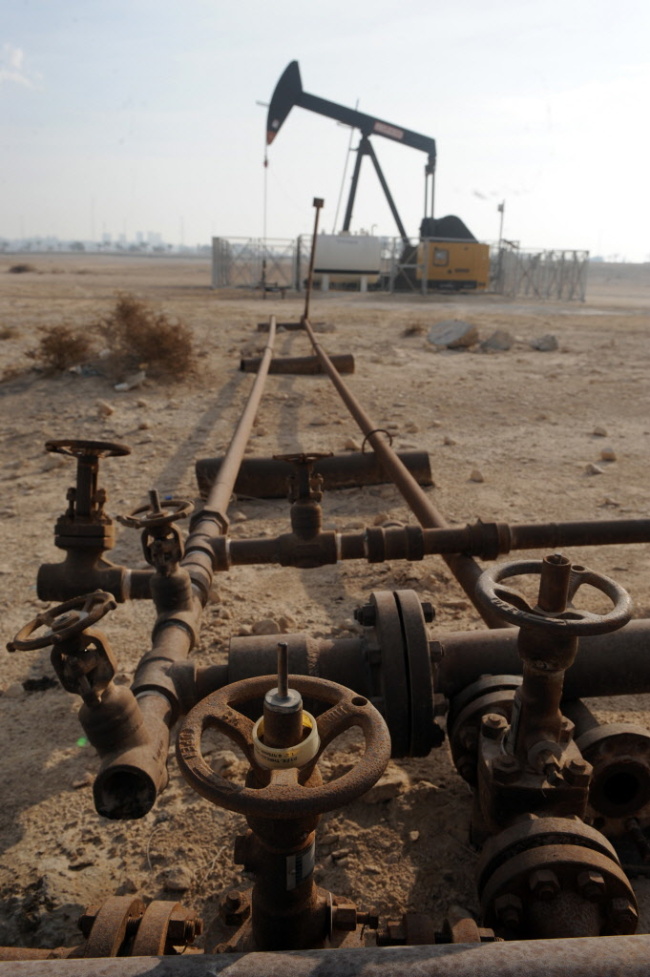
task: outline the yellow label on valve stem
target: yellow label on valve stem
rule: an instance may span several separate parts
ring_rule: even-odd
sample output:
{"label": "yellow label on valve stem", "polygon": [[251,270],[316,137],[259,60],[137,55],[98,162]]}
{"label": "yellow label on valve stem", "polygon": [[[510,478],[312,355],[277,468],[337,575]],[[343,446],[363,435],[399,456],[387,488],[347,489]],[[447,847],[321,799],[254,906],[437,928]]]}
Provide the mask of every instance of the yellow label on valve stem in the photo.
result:
{"label": "yellow label on valve stem", "polygon": [[303,710],[303,727],[309,730],[308,735],[299,743],[293,746],[284,748],[269,747],[263,743],[263,733],[264,725],[262,716],[254,725],[252,735],[255,761],[262,767],[266,769],[278,769],[304,766],[312,760],[316,755],[320,746],[320,741],[316,721],[311,714]]}

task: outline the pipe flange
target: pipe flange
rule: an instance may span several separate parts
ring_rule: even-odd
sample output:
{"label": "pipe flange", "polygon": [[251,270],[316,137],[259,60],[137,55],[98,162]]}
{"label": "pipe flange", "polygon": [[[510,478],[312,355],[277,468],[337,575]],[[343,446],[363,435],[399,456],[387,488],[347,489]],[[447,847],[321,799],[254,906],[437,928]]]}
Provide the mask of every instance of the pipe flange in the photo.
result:
{"label": "pipe flange", "polygon": [[485,847],[478,866],[478,881],[483,923],[505,938],[528,939],[632,934],[636,931],[638,912],[634,892],[613,848],[601,834],[575,818],[538,818],[532,816],[515,824],[490,840]]}
{"label": "pipe flange", "polygon": [[636,724],[620,723],[612,723],[595,726],[578,737],[576,743],[583,756],[594,767],[590,785],[588,814],[596,827],[610,836],[623,834],[626,830],[625,823],[630,817],[646,821],[650,816],[650,732]]}
{"label": "pipe flange", "polygon": [[478,745],[483,717],[489,714],[501,716],[509,723],[512,711],[512,705],[515,693],[522,683],[522,677],[514,675],[486,675],[466,688],[457,696],[451,700],[447,726],[452,757],[457,770],[461,777],[472,786],[477,786]]}
{"label": "pipe flange", "polygon": [[423,607],[418,594],[410,590],[376,591],[370,595],[370,603],[359,610],[356,618],[366,626],[374,628],[375,645],[378,650],[379,689],[383,713],[390,731],[393,757],[427,756],[432,747],[440,744],[439,729],[434,722],[434,691],[427,632]]}

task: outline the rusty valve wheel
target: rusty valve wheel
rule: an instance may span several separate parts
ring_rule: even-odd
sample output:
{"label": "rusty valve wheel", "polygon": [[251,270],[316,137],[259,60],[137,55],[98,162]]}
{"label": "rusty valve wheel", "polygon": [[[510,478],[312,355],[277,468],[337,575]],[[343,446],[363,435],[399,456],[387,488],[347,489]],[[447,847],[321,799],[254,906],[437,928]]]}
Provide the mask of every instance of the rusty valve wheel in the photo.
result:
{"label": "rusty valve wheel", "polygon": [[357,725],[363,732],[366,750],[353,768],[335,781],[317,786],[304,786],[298,781],[299,768],[270,771],[271,784],[261,788],[242,787],[216,774],[202,756],[201,738],[204,731],[212,727],[231,738],[244,752],[251,765],[255,766],[252,735],[254,723],[235,708],[258,699],[277,685],[277,675],[240,680],[209,695],[189,712],[178,734],[177,757],[181,772],[194,790],[214,804],[248,816],[273,819],[291,819],[320,814],[343,806],[355,800],[376,783],[388,763],[391,747],[388,729],[381,715],[368,700],[339,684],[321,678],[293,675],[289,676],[291,687],[303,696],[331,706],[317,718],[320,747],[317,756],[309,765],[309,771],[327,745],[346,730]]}
{"label": "rusty valve wheel", "polygon": [[483,572],[476,585],[475,596],[482,606],[499,614],[505,621],[523,628],[574,637],[603,634],[619,629],[630,620],[632,610],[631,599],[626,590],[609,577],[580,566],[571,566],[568,596],[569,603],[580,587],[589,585],[607,596],[615,606],[606,614],[598,614],[574,608],[570,602],[565,611],[547,612],[538,607],[532,607],[521,593],[501,584],[504,580],[527,574],[542,575],[543,561],[535,560],[497,564]]}
{"label": "rusty valve wheel", "polygon": [[64,439],[66,440],[48,440],[45,445],[46,451],[58,453],[77,458],[98,458],[129,455],[132,451],[129,447],[118,443],[89,440]]}
{"label": "rusty valve wheel", "polygon": [[138,508],[127,516],[118,516],[118,521],[126,527],[140,529],[149,529],[160,528],[170,525],[174,522],[183,518],[192,513],[194,506],[191,501],[182,499],[166,499],[163,506],[156,501]]}
{"label": "rusty valve wheel", "polygon": [[[117,606],[111,594],[99,590],[77,597],[40,613],[20,630],[15,637],[7,646],[9,651],[36,650],[65,641],[89,628]],[[31,637],[38,629],[43,627],[48,629],[45,633],[36,637]]]}

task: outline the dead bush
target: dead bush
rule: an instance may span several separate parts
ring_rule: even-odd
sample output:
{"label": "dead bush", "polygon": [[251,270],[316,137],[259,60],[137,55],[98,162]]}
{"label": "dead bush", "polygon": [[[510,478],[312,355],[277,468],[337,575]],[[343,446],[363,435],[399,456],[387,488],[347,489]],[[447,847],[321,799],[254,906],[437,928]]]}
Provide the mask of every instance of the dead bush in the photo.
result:
{"label": "dead bush", "polygon": [[32,273],[36,272],[36,268],[32,265],[27,263],[20,263],[12,265],[9,269],[9,273],[17,274],[26,273]]}
{"label": "dead bush", "polygon": [[18,330],[12,326],[0,325],[0,341],[4,341],[12,339],[18,337]]}
{"label": "dead bush", "polygon": [[32,359],[47,373],[51,374],[64,371],[87,360],[91,352],[92,345],[88,336],[84,333],[74,330],[68,325],[63,324],[42,329],[43,334],[38,346],[26,354]]}
{"label": "dead bush", "polygon": [[86,333],[75,330],[70,325],[62,324],[42,329],[43,334],[38,347],[31,355],[43,365],[48,372],[57,372],[65,370],[84,361],[89,357],[92,347],[91,341]]}
{"label": "dead bush", "polygon": [[418,323],[415,323],[405,328],[402,333],[402,336],[406,338],[415,336],[419,336],[424,334],[425,330],[424,326]]}
{"label": "dead bush", "polygon": [[98,328],[111,355],[111,365],[114,371],[123,373],[132,370],[145,369],[150,376],[163,376],[167,378],[180,378],[187,375],[193,368],[194,357],[191,332],[188,326],[179,320],[171,320],[165,313],[157,312],[131,294],[119,294],[114,309],[98,323]]}

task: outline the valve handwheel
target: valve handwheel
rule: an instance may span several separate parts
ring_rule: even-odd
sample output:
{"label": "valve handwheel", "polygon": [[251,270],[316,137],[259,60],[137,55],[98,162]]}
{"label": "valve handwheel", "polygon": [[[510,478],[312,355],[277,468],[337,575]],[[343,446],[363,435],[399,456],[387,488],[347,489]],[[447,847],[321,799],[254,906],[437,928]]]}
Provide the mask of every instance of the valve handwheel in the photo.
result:
{"label": "valve handwheel", "polygon": [[[569,603],[565,611],[557,612],[546,612],[539,607],[533,607],[521,593],[502,584],[504,580],[528,574],[542,575],[544,563],[540,560],[496,564],[483,572],[476,585],[475,597],[482,606],[499,614],[505,621],[525,629],[543,631],[569,637],[580,637],[607,633],[619,629],[630,620],[632,611],[631,599],[626,590],[609,577],[577,565],[571,567],[568,594]],[[576,609],[571,602],[579,589],[584,586],[590,586],[607,596],[614,606],[608,613],[600,614]]]}
{"label": "valve handwheel", "polygon": [[[89,628],[117,606],[111,594],[99,590],[77,597],[40,613],[20,630],[15,637],[7,646],[9,651],[36,650],[65,641]],[[41,628],[47,628],[46,632],[36,637],[30,637]]]}
{"label": "valve handwheel", "polygon": [[118,521],[129,528],[148,529],[160,528],[170,525],[174,522],[183,518],[192,513],[194,506],[191,501],[182,499],[165,499],[163,506],[158,503],[147,504],[135,510],[127,516],[118,516]]}
{"label": "valve handwheel", "polygon": [[273,456],[275,460],[282,461],[299,466],[313,465],[320,460],[327,458],[332,457],[334,453],[330,452],[312,452],[300,453],[278,454]]}
{"label": "valve handwheel", "polygon": [[89,440],[63,439],[65,440],[48,440],[45,445],[46,451],[58,453],[77,458],[98,458],[129,455],[132,451],[129,447],[118,443]]}
{"label": "valve handwheel", "polygon": [[216,805],[251,817],[289,819],[319,814],[342,807],[358,798],[373,786],[382,774],[390,757],[391,745],[388,729],[381,715],[368,700],[339,684],[315,677],[291,675],[291,686],[305,698],[325,703],[330,707],[317,718],[320,747],[316,759],[335,738],[351,727],[360,727],[365,741],[365,751],[353,768],[336,780],[319,786],[303,786],[298,779],[301,769],[293,768],[270,771],[271,784],[259,789],[241,786],[215,774],[201,753],[201,737],[205,730],[213,728],[226,735],[241,748],[252,766],[256,767],[252,734],[254,723],[236,708],[261,697],[278,683],[276,675],[241,680],[209,695],[190,711],[179,731],[177,743],[177,759],[182,773],[194,790]]}

